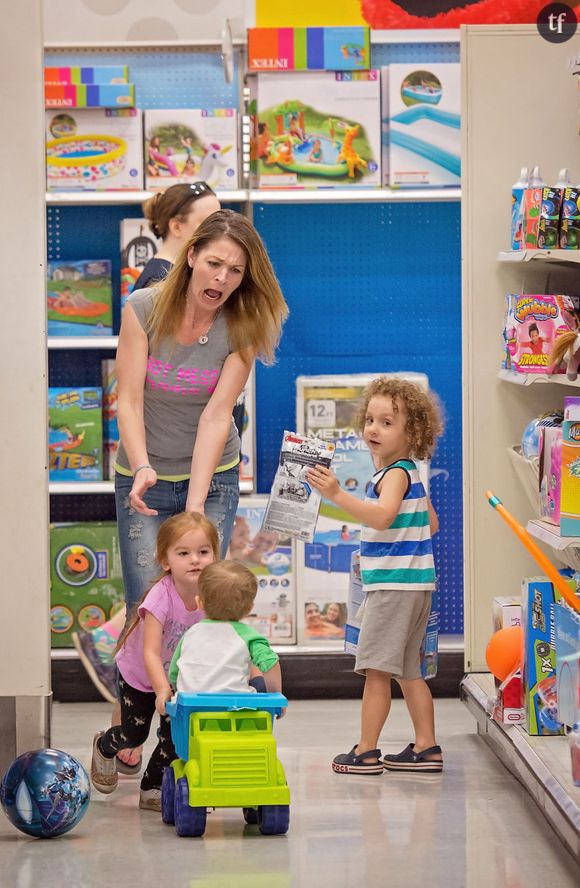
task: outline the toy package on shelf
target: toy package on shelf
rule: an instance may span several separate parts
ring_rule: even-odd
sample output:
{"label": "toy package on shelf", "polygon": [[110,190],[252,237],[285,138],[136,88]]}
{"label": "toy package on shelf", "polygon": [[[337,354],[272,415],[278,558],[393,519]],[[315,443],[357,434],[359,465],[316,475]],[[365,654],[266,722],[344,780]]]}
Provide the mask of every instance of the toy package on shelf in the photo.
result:
{"label": "toy package on shelf", "polygon": [[103,399],[102,413],[103,417],[103,476],[105,480],[114,480],[115,472],[114,468],[119,444],[119,433],[117,417],[118,407],[118,385],[114,359],[105,359],[101,361],[102,377]]}
{"label": "toy package on shelf", "polygon": [[370,30],[366,27],[310,27],[282,28],[248,28],[248,70],[252,72],[306,70],[364,70],[369,68],[370,58]]}
{"label": "toy package on shelf", "polygon": [[[339,607],[342,614],[346,614],[349,589],[351,554],[359,549],[360,525],[349,515],[323,498],[313,540],[297,542],[297,555],[299,642],[333,640],[344,637],[344,620],[339,634],[335,628],[324,626],[321,618],[329,607]],[[363,390],[372,380],[384,374],[344,374],[313,376],[297,377],[296,426],[301,433],[333,444],[335,451],[332,466],[342,488],[364,500],[366,486],[375,471],[367,445],[354,428],[355,417],[361,402]],[[425,374],[400,372],[389,375],[405,378],[427,388],[428,380]],[[428,464],[421,464],[422,481],[428,489]]]}
{"label": "toy package on shelf", "polygon": [[460,185],[461,163],[460,103],[460,63],[417,63],[392,64],[382,70],[382,75],[388,82],[388,107],[389,185],[393,187],[418,186],[456,186]]}
{"label": "toy package on shelf", "polygon": [[[554,643],[555,633],[555,610],[560,599],[560,594],[546,577],[525,578],[522,582],[522,625],[524,629],[524,699],[526,714],[527,730],[530,735],[551,735],[564,733],[558,714],[558,705],[556,687],[556,655]],[[576,589],[571,580],[570,587]]]}
{"label": "toy package on shelf", "polygon": [[517,596],[499,596],[493,598],[492,609],[492,615],[493,631],[496,632],[502,629],[514,626],[521,626],[521,598]]}
{"label": "toy package on shelf", "polygon": [[381,185],[380,164],[381,158],[380,88],[379,71],[372,70],[364,72],[330,72],[274,74],[258,74],[254,88],[254,98],[250,105],[252,121],[251,157],[252,185],[261,188],[288,188],[377,187]]}
{"label": "toy package on shelf", "polygon": [[559,720],[569,727],[580,723],[580,614],[571,609],[567,604],[562,601],[555,609],[555,636],[557,691]]}
{"label": "toy package on shelf", "polygon": [[[362,584],[360,569],[360,551],[354,551],[351,556],[348,599],[347,604],[347,619],[345,630],[344,648],[346,653],[356,655],[363,613],[365,597]],[[438,665],[438,645],[440,602],[438,592],[433,592],[432,597],[432,603],[431,610],[420,652],[420,665],[422,677],[426,680],[436,677]]]}
{"label": "toy package on shelf", "polygon": [[[507,294],[506,299],[506,314],[503,334],[504,354],[502,366],[506,369],[524,373],[547,374],[550,368],[550,354],[558,335],[577,330],[577,313],[580,308],[580,298],[576,296],[533,294]],[[563,364],[553,369],[555,374],[564,374],[566,370]]]}
{"label": "toy package on shelf", "polygon": [[539,426],[539,484],[540,502],[539,517],[557,526],[560,526],[560,512],[562,469],[562,426]]}
{"label": "toy package on shelf", "polygon": [[268,496],[243,496],[239,502],[227,557],[241,562],[257,576],[258,590],[251,614],[242,621],[251,625],[261,634],[277,644],[293,644],[296,638],[296,611],[294,549],[291,537],[281,532],[262,530]]}
{"label": "toy package on shelf", "polygon": [[214,189],[236,189],[238,185],[238,161],[237,110],[232,108],[206,109],[148,110],[144,114],[146,188],[151,191],[164,190],[170,186],[182,182],[204,181]]}
{"label": "toy package on shelf", "polygon": [[101,191],[141,190],[143,186],[143,144],[141,111],[135,108],[106,109],[101,108],[46,112],[46,130],[47,190]]}
{"label": "toy package on shelf", "polygon": [[562,426],[561,480],[560,497],[560,534],[564,537],[580,537],[580,397],[568,396],[564,398],[564,420]]}
{"label": "toy package on shelf", "polygon": [[111,262],[107,260],[81,260],[65,262],[48,261],[47,298],[48,336],[87,336],[110,335],[112,331],[112,283]]}
{"label": "toy package on shelf", "polygon": [[48,393],[49,434],[48,438],[49,454],[49,477],[51,481],[102,481],[102,391],[101,387],[72,388],[50,387]]}
{"label": "toy package on shelf", "polygon": [[121,220],[120,229],[121,275],[121,281],[120,292],[122,309],[144,267],[156,254],[162,242],[154,236],[150,229],[148,220],[144,218],[129,218]]}
{"label": "toy package on shelf", "polygon": [[290,431],[284,431],[279,458],[279,463],[269,497],[263,524],[264,530],[276,531],[308,541],[312,541],[318,517],[321,497],[319,492],[310,486],[306,478],[309,469],[317,465],[330,466],[334,453],[334,444]]}
{"label": "toy package on shelf", "polygon": [[51,647],[72,647],[71,632],[81,630],[90,631],[108,620],[123,605],[124,593],[116,522],[95,522],[72,524],[54,524],[50,529],[51,611]]}
{"label": "toy package on shelf", "polygon": [[255,477],[256,465],[255,454],[256,444],[255,439],[256,425],[255,372],[255,363],[239,400],[244,406],[239,473],[239,479],[246,487],[251,484],[252,491],[255,487]]}
{"label": "toy package on shelf", "polygon": [[45,108],[125,107],[133,107],[135,103],[134,84],[128,82],[128,66],[99,66],[91,67],[69,66],[67,67],[45,67],[44,72],[45,94]]}
{"label": "toy package on shelf", "polygon": [[580,186],[566,188],[563,197],[559,246],[563,249],[580,249]]}

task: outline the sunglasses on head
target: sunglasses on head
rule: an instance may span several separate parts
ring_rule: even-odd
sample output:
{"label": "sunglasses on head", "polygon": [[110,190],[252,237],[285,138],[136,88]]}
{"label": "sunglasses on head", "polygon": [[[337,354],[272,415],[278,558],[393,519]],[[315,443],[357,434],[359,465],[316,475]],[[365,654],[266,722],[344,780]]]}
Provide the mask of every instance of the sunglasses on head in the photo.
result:
{"label": "sunglasses on head", "polygon": [[194,195],[198,196],[202,194],[211,190],[207,183],[203,181],[200,181],[193,183],[189,186],[191,191]]}

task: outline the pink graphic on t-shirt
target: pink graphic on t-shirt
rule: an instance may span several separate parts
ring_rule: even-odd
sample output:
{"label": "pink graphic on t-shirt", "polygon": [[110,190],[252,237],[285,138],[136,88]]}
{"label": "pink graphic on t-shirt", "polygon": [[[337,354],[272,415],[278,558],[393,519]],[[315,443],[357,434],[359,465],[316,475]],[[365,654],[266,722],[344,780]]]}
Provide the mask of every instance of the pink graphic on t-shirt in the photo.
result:
{"label": "pink graphic on t-shirt", "polygon": [[169,392],[181,395],[200,395],[205,391],[209,396],[215,390],[219,376],[219,369],[203,369],[195,367],[178,367],[149,355],[147,366],[146,377],[146,384],[153,390]]}

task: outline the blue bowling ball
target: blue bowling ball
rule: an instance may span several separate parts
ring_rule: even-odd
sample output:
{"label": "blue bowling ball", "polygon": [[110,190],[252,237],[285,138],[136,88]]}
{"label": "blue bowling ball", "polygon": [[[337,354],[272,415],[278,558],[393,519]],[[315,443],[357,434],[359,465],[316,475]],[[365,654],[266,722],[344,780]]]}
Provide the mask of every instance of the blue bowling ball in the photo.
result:
{"label": "blue bowling ball", "polygon": [[14,760],[3,777],[0,787],[0,803],[7,817],[18,830],[30,836],[48,838],[59,836],[74,828],[84,815],[89,805],[90,785],[88,776],[82,765],[72,756],[65,752],[49,748],[24,753]]}

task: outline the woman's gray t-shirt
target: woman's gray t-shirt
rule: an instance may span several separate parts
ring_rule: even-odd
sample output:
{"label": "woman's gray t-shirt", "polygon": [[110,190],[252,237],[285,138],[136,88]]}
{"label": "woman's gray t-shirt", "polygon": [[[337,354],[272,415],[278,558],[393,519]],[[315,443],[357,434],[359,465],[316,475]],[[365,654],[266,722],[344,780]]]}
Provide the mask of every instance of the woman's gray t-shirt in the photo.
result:
{"label": "woman's gray t-shirt", "polygon": [[[231,351],[225,315],[221,311],[209,331],[207,344],[181,345],[171,338],[156,344],[152,352],[152,337],[148,332],[149,352],[144,391],[144,419],[148,459],[160,477],[189,477],[192,455],[200,417],[216,386],[225,361]],[[128,299],[141,325],[146,332],[147,322],[153,307],[157,289],[149,288],[132,292]],[[238,462],[240,443],[238,434],[232,418],[231,427],[218,468],[234,466]],[[121,442],[117,457],[117,463],[122,472],[130,472],[129,462]]]}

